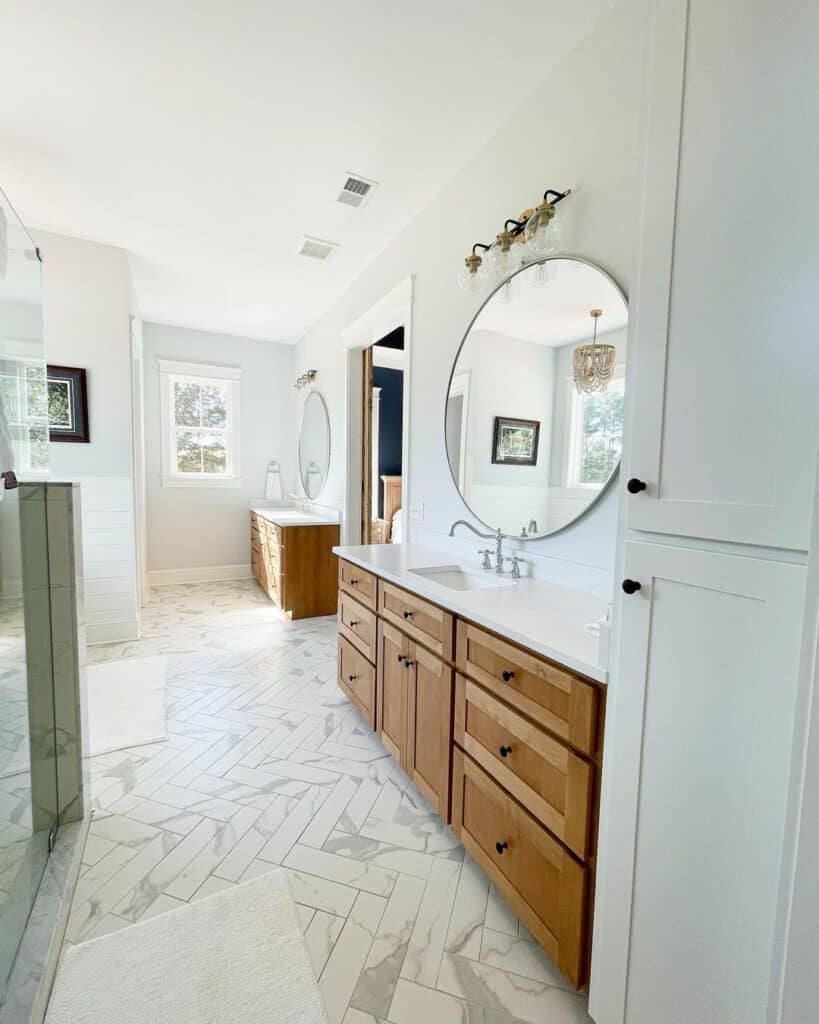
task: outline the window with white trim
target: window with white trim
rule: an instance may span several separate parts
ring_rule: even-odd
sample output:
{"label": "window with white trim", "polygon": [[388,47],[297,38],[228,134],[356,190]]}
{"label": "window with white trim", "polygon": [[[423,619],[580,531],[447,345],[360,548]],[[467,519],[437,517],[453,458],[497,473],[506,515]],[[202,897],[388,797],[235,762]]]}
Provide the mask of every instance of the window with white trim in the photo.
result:
{"label": "window with white trim", "polygon": [[600,489],[608,480],[620,460],[623,432],[624,390],[625,383],[623,369],[617,368],[606,389],[598,392],[577,394],[573,382],[571,386],[572,407],[567,486],[577,488]]}
{"label": "window with white trim", "polygon": [[[23,356],[0,357],[0,391],[11,437],[18,461],[17,472],[30,479],[40,476],[47,476],[49,467],[48,448],[49,437],[46,392],[46,368],[42,359],[30,358]],[[21,348],[28,343],[20,343]]]}
{"label": "window with white trim", "polygon": [[240,482],[239,451],[239,368],[159,360],[162,415],[162,477],[164,486],[238,486]]}

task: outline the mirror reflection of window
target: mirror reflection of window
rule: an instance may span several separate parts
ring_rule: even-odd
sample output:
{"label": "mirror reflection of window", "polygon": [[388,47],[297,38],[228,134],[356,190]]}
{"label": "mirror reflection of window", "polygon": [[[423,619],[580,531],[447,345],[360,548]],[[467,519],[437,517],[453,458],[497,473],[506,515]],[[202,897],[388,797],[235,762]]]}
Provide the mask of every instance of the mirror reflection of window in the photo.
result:
{"label": "mirror reflection of window", "polygon": [[[622,444],[628,308],[617,285],[600,269],[581,260],[551,259],[547,274],[540,263],[525,268],[514,277],[514,288],[500,289],[483,305],[461,345],[453,369],[445,414],[445,441],[452,477],[472,513],[488,527],[515,536],[544,536],[561,529],[585,513],[602,493],[618,469]],[[610,378],[600,390],[577,390],[574,379],[575,355],[593,342],[614,349],[614,363]],[[499,459],[493,445],[510,421],[527,422],[539,438],[535,458]],[[602,309],[595,338],[591,310]]]}

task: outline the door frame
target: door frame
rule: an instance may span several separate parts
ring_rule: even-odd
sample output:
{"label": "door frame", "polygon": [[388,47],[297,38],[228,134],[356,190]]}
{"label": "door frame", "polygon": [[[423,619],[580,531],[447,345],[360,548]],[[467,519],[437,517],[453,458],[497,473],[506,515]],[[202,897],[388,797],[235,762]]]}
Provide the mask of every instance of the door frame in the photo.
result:
{"label": "door frame", "polygon": [[412,336],[413,276],[409,275],[387,293],[367,311],[347,326],[341,333],[346,352],[344,439],[346,458],[345,496],[342,512],[342,539],[344,544],[368,543],[368,538],[361,538],[362,504],[361,486],[363,469],[362,445],[363,437],[363,351],[398,328],[403,327],[404,339],[403,413],[402,430],[402,506],[404,510],[404,539],[409,541],[410,475],[410,399]]}

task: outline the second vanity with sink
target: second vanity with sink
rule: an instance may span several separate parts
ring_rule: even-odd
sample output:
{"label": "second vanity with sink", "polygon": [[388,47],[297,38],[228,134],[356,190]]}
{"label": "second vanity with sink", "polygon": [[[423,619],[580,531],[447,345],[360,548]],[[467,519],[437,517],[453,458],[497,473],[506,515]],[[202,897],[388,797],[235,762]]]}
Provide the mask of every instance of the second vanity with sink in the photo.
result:
{"label": "second vanity with sink", "polygon": [[338,684],[437,813],[450,824],[467,849],[571,983],[580,989],[588,979],[607,672],[597,661],[597,642],[584,626],[603,617],[606,601],[582,592],[528,578],[516,579],[452,561],[452,555],[409,544],[338,547]]}

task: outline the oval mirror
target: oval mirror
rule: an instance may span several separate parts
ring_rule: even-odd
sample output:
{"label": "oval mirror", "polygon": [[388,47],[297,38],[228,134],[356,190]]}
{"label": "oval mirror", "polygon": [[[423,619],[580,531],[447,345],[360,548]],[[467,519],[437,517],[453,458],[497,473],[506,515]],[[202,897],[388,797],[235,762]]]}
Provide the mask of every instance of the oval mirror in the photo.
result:
{"label": "oval mirror", "polygon": [[448,458],[454,482],[473,515],[493,531],[499,528],[505,535],[529,539],[547,536],[567,527],[587,512],[603,494],[618,470],[622,444],[627,311],[625,296],[609,275],[589,262],[574,258],[549,258],[525,266],[494,291],[473,320],[459,348],[452,371],[445,410],[445,433]]}
{"label": "oval mirror", "polygon": [[323,398],[318,391],[312,391],[305,400],[299,437],[299,466],[301,482],[306,496],[310,499],[316,499],[321,492],[327,477],[330,455],[330,424],[327,408]]}

